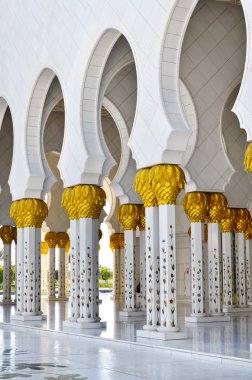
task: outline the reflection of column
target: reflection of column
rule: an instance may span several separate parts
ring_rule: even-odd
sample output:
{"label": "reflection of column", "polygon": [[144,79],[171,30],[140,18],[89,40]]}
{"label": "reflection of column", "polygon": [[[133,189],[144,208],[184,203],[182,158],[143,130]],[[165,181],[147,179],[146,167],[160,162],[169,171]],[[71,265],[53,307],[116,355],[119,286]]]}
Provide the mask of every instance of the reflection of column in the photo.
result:
{"label": "reflection of column", "polygon": [[2,226],[0,229],[0,236],[2,240],[4,245],[3,250],[4,250],[3,261],[4,268],[3,271],[3,297],[2,304],[10,304],[12,303],[11,298],[11,243],[14,238],[15,231],[15,227],[9,226]]}
{"label": "reflection of column", "polygon": [[210,193],[209,196],[209,204],[208,227],[208,262],[209,284],[209,311],[211,315],[223,315],[222,308],[221,290],[222,286],[222,280],[221,276],[222,272],[221,241],[221,227],[220,223],[224,216],[225,211],[227,208],[227,201],[224,195],[220,193]]}
{"label": "reflection of column", "polygon": [[124,233],[120,233],[119,236],[120,257],[120,297],[123,301],[125,298],[125,292],[124,275]]}
{"label": "reflection of column", "polygon": [[49,295],[48,300],[52,301],[56,300],[55,291],[55,250],[57,243],[57,233],[51,231],[45,234],[45,241],[47,242],[49,249],[49,258],[48,262],[49,266],[48,270],[49,272],[49,282],[48,286],[49,290]]}
{"label": "reflection of column", "polygon": [[203,263],[204,259],[203,254],[204,226],[204,221],[207,216],[208,212],[208,198],[206,194],[207,193],[199,192],[185,194],[183,203],[184,209],[188,215],[190,219],[191,223],[191,270],[192,280],[191,278],[192,286],[192,316],[201,317],[205,317],[205,304],[204,300],[205,292],[204,266]]}
{"label": "reflection of column", "polygon": [[10,215],[15,221],[18,230],[17,235],[18,276],[17,309],[17,315],[13,318],[24,319],[41,319],[40,301],[41,297],[41,289],[40,246],[41,226],[48,213],[47,205],[42,200],[34,199],[23,199],[12,203]]}
{"label": "reflection of column", "polygon": [[48,267],[48,252],[49,248],[47,243],[45,242],[41,242],[41,294],[44,295],[48,295],[48,274],[49,276]]}
{"label": "reflection of column", "polygon": [[145,217],[146,231],[145,235],[146,251],[146,325],[142,328],[145,330],[155,330],[160,324],[160,280],[159,275],[160,271],[159,264],[159,220],[157,202],[156,198],[151,188],[149,175],[150,169],[143,169],[136,174],[135,181],[135,191],[139,193],[144,203],[145,211]]}
{"label": "reflection of column", "polygon": [[124,247],[125,275],[124,279],[125,283],[125,305],[124,312],[120,312],[120,316],[130,316],[129,312],[133,315],[140,315],[139,311],[136,304],[136,293],[135,272],[134,259],[136,247],[136,228],[139,223],[139,219],[141,210],[141,205],[133,204],[126,204],[120,206],[119,213],[119,219],[124,228]]}
{"label": "reflection of column", "polygon": [[142,310],[146,310],[146,258],[145,229],[145,209],[142,205],[142,208],[140,218],[139,231],[140,237],[139,235],[140,256],[140,307]]}
{"label": "reflection of column", "polygon": [[113,256],[113,298],[116,299],[120,298],[120,250],[119,233],[115,233],[110,236],[110,247],[113,251],[114,255]]}
{"label": "reflection of column", "polygon": [[70,319],[64,322],[64,326],[82,328],[100,328],[101,326],[99,315],[99,294],[98,271],[98,220],[101,210],[105,203],[106,197],[105,192],[97,186],[93,185],[79,185],[72,188],[65,189],[62,198],[62,206],[67,210],[71,222],[70,231],[71,250],[70,277],[71,285],[70,302],[71,308]]}
{"label": "reflection of column", "polygon": [[248,228],[245,235],[246,241],[246,272],[247,296],[247,301],[248,305],[252,305],[252,282],[251,284],[252,278],[252,221],[250,220]]}
{"label": "reflection of column", "polygon": [[67,300],[66,293],[66,286],[65,281],[66,277],[65,272],[65,260],[66,254],[65,252],[67,244],[69,241],[69,237],[67,233],[65,232],[58,232],[57,235],[57,247],[59,248],[59,252],[58,279],[58,300],[64,301]]}

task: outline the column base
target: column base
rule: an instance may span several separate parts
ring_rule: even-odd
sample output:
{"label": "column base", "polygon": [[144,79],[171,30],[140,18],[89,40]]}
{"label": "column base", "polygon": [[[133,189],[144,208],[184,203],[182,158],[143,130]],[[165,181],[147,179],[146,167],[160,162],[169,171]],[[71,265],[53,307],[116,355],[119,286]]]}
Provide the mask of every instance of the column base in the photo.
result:
{"label": "column base", "polygon": [[156,325],[144,325],[143,328],[143,330],[148,331],[156,331],[158,326]]}
{"label": "column base", "polygon": [[16,305],[16,301],[8,300],[4,300],[0,302],[0,305],[4,305],[2,306],[7,305]]}
{"label": "column base", "polygon": [[163,333],[170,332],[178,332],[179,330],[179,328],[177,327],[169,327],[159,326],[158,328],[157,326],[157,331],[160,332],[165,332]]}
{"label": "column base", "polygon": [[59,297],[55,299],[58,301],[68,301],[68,298],[66,297]]}
{"label": "column base", "polygon": [[179,331],[175,332],[167,331],[166,332],[162,331],[158,331],[142,330],[137,330],[136,332],[137,338],[145,338],[159,340],[164,340],[162,341],[169,340],[174,340],[187,339],[187,335],[186,332]]}
{"label": "column base", "polygon": [[63,328],[67,328],[82,329],[97,329],[106,328],[107,326],[107,322],[97,321],[88,321],[84,319],[80,318],[76,320],[69,320],[63,321]]}
{"label": "column base", "polygon": [[185,316],[185,322],[188,323],[207,323],[224,322],[228,322],[232,319],[230,317],[225,315],[215,316],[201,316],[203,315],[197,316],[195,315]]}
{"label": "column base", "polygon": [[235,305],[231,306],[223,306],[223,311],[227,314],[232,314],[247,313],[251,313],[252,311],[252,306],[246,305],[248,306],[244,306]]}
{"label": "column base", "polygon": [[46,315],[38,314],[30,313],[22,313],[24,314],[19,314],[13,315],[11,316],[11,320],[16,321],[39,321],[46,320]]}
{"label": "column base", "polygon": [[48,301],[56,301],[57,300],[56,296],[48,296]]}
{"label": "column base", "polygon": [[124,310],[119,312],[119,318],[121,319],[134,318],[138,318],[142,319],[146,316],[146,312],[138,309],[124,309]]}

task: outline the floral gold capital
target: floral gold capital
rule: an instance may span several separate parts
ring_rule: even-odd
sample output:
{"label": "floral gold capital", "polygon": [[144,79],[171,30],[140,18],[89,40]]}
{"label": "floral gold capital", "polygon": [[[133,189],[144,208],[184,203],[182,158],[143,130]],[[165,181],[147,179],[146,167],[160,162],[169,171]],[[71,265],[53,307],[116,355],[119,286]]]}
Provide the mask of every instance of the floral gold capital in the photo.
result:
{"label": "floral gold capital", "polygon": [[45,202],[39,199],[24,199],[18,200],[13,202],[10,209],[10,215],[15,221],[17,228],[21,228],[30,227],[41,228],[41,226],[48,214],[48,210],[47,206]]}

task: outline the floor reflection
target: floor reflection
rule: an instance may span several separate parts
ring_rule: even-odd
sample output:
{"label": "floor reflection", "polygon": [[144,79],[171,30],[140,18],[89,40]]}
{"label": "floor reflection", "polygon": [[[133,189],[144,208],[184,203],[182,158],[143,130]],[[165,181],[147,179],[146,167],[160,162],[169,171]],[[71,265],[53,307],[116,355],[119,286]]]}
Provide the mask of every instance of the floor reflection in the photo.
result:
{"label": "floor reflection", "polygon": [[[100,315],[103,321],[107,321],[107,328],[99,330],[88,330],[74,331],[74,333],[88,335],[100,336],[106,338],[128,341],[136,341],[147,344],[171,347],[215,354],[228,356],[232,356],[251,359],[250,350],[250,343],[252,343],[252,313],[239,316],[231,317],[231,322],[219,323],[211,323],[196,325],[192,324],[185,328],[184,316],[190,313],[190,303],[178,303],[178,319],[181,329],[186,329],[189,338],[185,340],[177,340],[164,342],[140,338],[136,339],[136,330],[141,329],[146,320],[133,321],[119,321],[119,311],[122,307],[119,302],[112,300],[109,293],[99,295],[103,302],[100,305]],[[43,314],[48,317],[41,322],[25,322],[26,326],[40,327],[40,328],[58,331],[62,330],[62,322],[68,318],[68,302],[64,301],[49,301],[45,298],[42,298],[42,306]],[[0,321],[10,323],[10,315],[15,313],[15,306],[0,306]],[[8,351],[4,351],[2,357],[6,357]],[[15,344],[10,352],[15,351]],[[68,328],[67,332],[73,332]]]}

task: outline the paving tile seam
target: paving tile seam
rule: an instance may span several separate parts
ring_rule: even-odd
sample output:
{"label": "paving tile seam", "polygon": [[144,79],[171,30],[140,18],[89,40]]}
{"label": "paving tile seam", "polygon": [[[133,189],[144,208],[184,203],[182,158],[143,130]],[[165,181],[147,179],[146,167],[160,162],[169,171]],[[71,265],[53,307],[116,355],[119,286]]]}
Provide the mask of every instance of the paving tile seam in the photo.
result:
{"label": "paving tile seam", "polygon": [[183,349],[150,345],[152,344],[146,344],[115,339],[104,337],[100,337],[83,334],[72,333],[63,331],[59,331],[47,329],[31,326],[24,326],[11,323],[0,322],[0,326],[8,327],[9,328],[13,327],[19,329],[27,330],[32,330],[40,335],[41,334],[49,336],[53,334],[61,337],[66,335],[74,337],[79,339],[83,338],[87,340],[96,341],[97,343],[101,342],[114,345],[125,345],[128,349],[132,348],[137,349],[143,348],[144,349],[148,349],[152,351],[160,351],[169,353],[171,355],[181,355],[195,359],[201,359],[207,361],[214,361],[225,365],[229,363],[236,366],[252,367],[252,359],[239,358],[230,356],[226,356],[215,354],[207,353],[199,351],[187,350]]}

